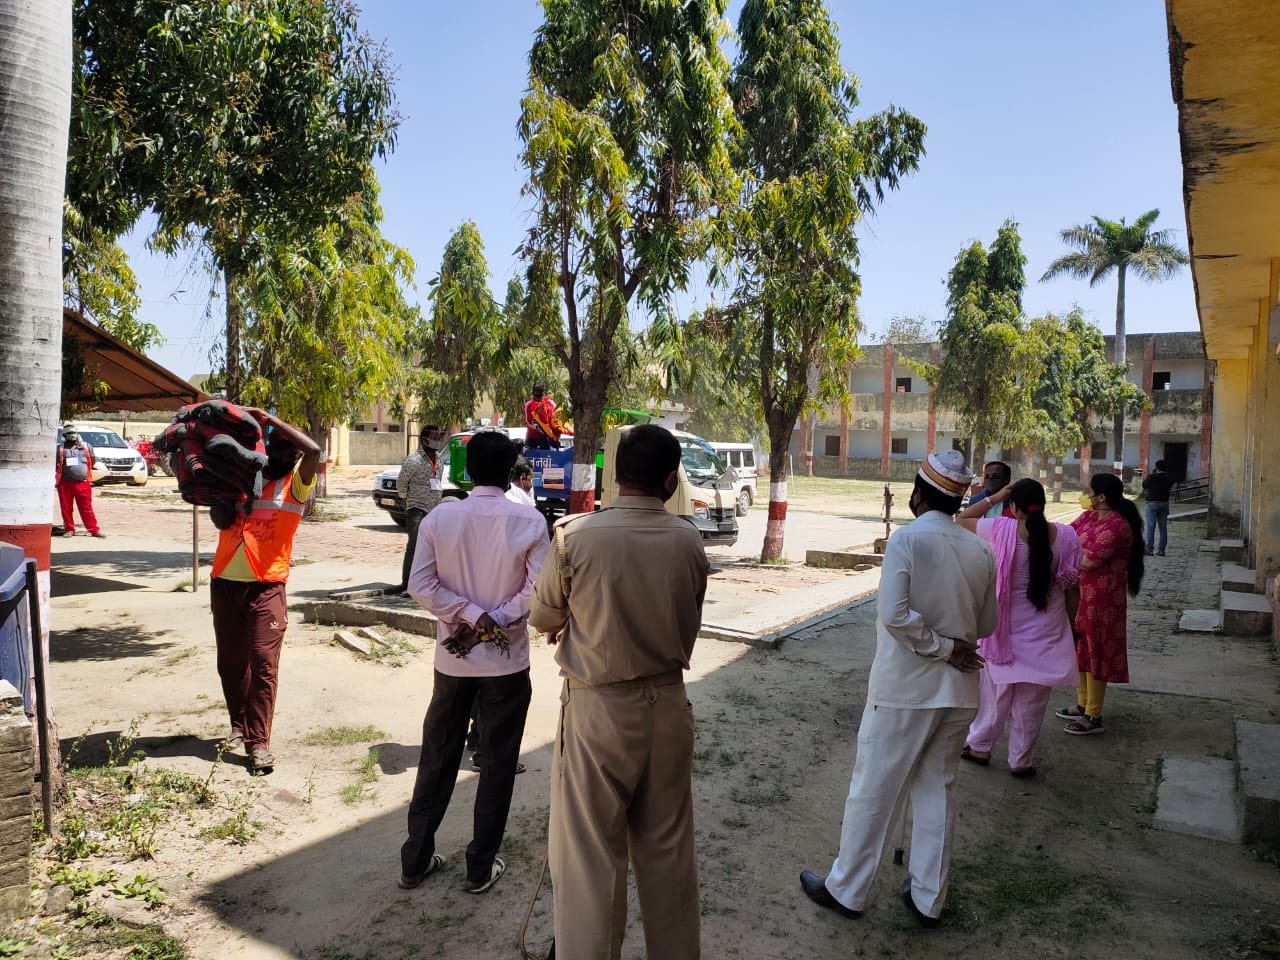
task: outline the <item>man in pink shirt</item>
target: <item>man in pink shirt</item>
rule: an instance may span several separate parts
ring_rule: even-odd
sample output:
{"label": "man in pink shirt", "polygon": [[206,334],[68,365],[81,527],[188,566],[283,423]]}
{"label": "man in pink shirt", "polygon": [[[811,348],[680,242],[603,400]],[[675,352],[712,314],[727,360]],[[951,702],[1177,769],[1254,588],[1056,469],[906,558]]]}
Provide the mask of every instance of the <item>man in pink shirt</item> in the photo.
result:
{"label": "man in pink shirt", "polygon": [[424,722],[420,761],[408,816],[408,838],[402,846],[400,888],[411,890],[442,865],[443,857],[435,852],[435,834],[447,810],[459,769],[473,702],[478,708],[482,764],[475,798],[473,839],[467,848],[466,892],[484,894],[502,875],[506,865],[497,855],[505,831],[527,711],[531,696],[527,618],[533,586],[548,550],[545,519],[534,509],[508,501],[504,496],[518,452],[504,432],[481,429],[467,445],[467,466],[475,487],[466,500],[447,500],[430,512],[420,526],[407,592],[438,619],[433,694]]}

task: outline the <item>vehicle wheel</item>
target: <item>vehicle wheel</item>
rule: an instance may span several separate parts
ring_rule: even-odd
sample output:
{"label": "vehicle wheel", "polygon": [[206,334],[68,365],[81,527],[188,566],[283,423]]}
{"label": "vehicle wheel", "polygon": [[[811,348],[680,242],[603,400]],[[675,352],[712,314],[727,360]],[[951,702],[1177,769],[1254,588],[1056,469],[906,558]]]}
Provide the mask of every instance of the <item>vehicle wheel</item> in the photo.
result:
{"label": "vehicle wheel", "polygon": [[747,489],[743,489],[739,494],[736,503],[736,516],[741,517],[748,515],[751,504],[751,498],[750,493]]}
{"label": "vehicle wheel", "polygon": [[133,486],[143,487],[147,484],[149,477],[144,476],[141,479],[130,477],[130,485]]}
{"label": "vehicle wheel", "polygon": [[405,527],[407,522],[407,518],[405,514],[401,513],[391,513],[392,520],[400,527]]}

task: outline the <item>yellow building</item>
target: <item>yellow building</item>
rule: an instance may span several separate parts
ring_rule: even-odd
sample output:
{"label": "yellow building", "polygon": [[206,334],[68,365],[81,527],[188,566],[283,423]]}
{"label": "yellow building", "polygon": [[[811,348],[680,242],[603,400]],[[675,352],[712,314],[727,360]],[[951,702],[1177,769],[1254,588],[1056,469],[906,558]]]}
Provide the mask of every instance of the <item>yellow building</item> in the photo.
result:
{"label": "yellow building", "polygon": [[1211,535],[1243,537],[1245,559],[1255,572],[1256,585],[1277,608],[1277,576],[1280,572],[1280,150],[1280,21],[1274,0],[1167,0],[1172,92],[1178,109],[1189,244],[1198,310],[1208,360],[1214,362]]}

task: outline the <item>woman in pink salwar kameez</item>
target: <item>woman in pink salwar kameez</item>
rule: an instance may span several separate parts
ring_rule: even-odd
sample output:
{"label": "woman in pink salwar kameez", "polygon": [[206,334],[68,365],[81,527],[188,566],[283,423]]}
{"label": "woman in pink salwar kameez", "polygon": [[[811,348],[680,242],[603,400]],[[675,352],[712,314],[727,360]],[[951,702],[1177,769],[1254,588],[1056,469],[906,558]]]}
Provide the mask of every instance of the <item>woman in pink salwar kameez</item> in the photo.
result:
{"label": "woman in pink salwar kameez", "polygon": [[[1044,515],[1045,493],[1042,484],[1028,477],[958,515],[957,522],[985,539],[995,552],[1000,618],[996,633],[979,641],[979,651],[987,662],[980,676],[980,706],[969,732],[963,758],[984,766],[989,763],[992,749],[1008,728],[1008,763],[1013,776],[1026,777],[1035,774],[1034,752],[1052,688],[1075,683],[1077,672],[1072,624],[1079,598],[1078,587],[1081,547],[1076,532],[1068,525],[1048,522]],[[992,504],[1008,499],[1015,518],[979,519]]]}

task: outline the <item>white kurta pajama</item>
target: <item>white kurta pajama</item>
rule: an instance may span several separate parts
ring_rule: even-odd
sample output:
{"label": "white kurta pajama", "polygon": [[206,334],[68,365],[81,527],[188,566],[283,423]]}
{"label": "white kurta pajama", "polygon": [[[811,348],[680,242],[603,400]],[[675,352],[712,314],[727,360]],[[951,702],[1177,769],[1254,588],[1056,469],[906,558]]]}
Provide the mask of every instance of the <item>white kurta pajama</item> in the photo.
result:
{"label": "white kurta pajama", "polygon": [[890,538],[884,559],[878,596],[877,649],[869,679],[867,703],[859,731],[856,759],[843,819],[840,850],[826,880],[826,888],[845,907],[862,911],[903,803],[910,798],[913,821],[909,870],[915,904],[926,916],[939,917],[945,901],[954,809],[951,793],[965,736],[978,706],[979,673],[963,673],[946,662],[957,638],[973,643],[995,631],[998,617],[994,555],[985,543],[939,511],[929,511]]}

